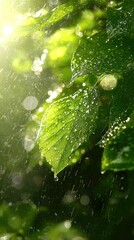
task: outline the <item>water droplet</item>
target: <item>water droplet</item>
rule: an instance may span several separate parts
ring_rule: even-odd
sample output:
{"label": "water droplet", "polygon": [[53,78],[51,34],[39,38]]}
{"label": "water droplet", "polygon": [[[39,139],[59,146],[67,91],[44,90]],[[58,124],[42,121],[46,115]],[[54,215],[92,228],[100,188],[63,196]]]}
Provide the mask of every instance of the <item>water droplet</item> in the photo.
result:
{"label": "water droplet", "polygon": [[21,189],[23,185],[23,176],[21,172],[17,172],[19,173],[15,173],[12,177],[12,186],[17,189]]}
{"label": "water droplet", "polygon": [[55,176],[54,177],[55,182],[56,181],[60,180],[59,179],[57,175]]}
{"label": "water droplet", "polygon": [[76,157],[75,159],[74,157],[72,160],[72,163],[76,163],[77,161]]}
{"label": "water droplet", "polygon": [[66,220],[64,223],[65,228],[69,229],[71,226],[71,221],[70,220]]}
{"label": "water droplet", "polygon": [[88,196],[86,195],[82,195],[80,199],[80,203],[85,206],[89,204],[89,200],[90,201]]}
{"label": "water droplet", "polygon": [[29,152],[33,149],[35,144],[34,145],[34,141],[26,136],[24,142],[24,149],[28,152]]}
{"label": "water droplet", "polygon": [[117,78],[114,76],[116,75],[108,74],[106,75],[105,75],[100,78],[100,82],[99,85],[105,90],[110,91],[108,90],[113,90],[117,85]]}
{"label": "water droplet", "polygon": [[29,96],[25,98],[22,104],[25,109],[29,111],[33,110],[37,107],[38,103],[38,101],[36,97],[32,96]]}

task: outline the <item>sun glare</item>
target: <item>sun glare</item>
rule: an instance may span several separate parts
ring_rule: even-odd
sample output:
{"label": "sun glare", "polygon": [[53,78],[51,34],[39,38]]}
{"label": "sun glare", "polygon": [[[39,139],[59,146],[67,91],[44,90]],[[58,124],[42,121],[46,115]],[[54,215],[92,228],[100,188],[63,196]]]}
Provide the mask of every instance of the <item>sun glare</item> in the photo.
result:
{"label": "sun glare", "polygon": [[2,31],[5,36],[8,36],[12,34],[13,30],[13,26],[9,25],[7,25],[3,27]]}

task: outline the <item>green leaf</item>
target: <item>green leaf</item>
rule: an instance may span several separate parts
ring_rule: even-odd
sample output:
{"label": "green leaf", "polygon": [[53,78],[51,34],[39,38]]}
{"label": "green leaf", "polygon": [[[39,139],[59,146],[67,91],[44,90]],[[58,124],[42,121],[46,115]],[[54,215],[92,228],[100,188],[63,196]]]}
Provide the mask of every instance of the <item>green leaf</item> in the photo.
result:
{"label": "green leaf", "polygon": [[[125,119],[125,113],[123,113],[120,117],[116,118],[114,122],[110,125],[108,130],[104,135],[99,143],[101,147],[106,147],[110,144],[111,144],[116,138],[117,140],[120,135],[128,126],[127,126],[130,120],[130,117],[126,117]],[[126,120],[123,120],[124,119]]]}
{"label": "green leaf", "polygon": [[119,81],[117,87],[114,92],[112,97],[110,113],[109,120],[109,128],[108,130],[103,137],[100,143],[101,146],[104,147],[104,152],[102,160],[102,169],[105,170],[112,170],[117,171],[126,170],[130,170],[134,169],[134,159],[133,155],[134,147],[134,116],[133,112],[134,106],[134,93],[133,95],[134,83],[133,78],[134,72],[130,71],[126,74],[125,74],[123,78],[119,79]]}
{"label": "green leaf", "polygon": [[134,85],[134,71],[128,71],[128,73],[125,73],[123,77],[124,78],[119,79],[117,86],[112,97],[110,116],[110,124],[113,124],[114,120],[120,117],[122,120],[123,121],[128,117],[130,116],[133,111],[134,107],[134,91],[133,93]]}
{"label": "green leaf", "polygon": [[130,38],[134,38],[134,20],[133,22],[134,16],[134,0],[126,0],[122,3],[118,5],[117,6],[117,7],[113,9],[111,8],[108,9],[107,14],[108,21],[107,24],[107,30],[109,37],[112,37],[118,35],[118,36],[122,34],[125,36],[129,36]]}
{"label": "green leaf", "polygon": [[46,25],[53,24],[57,22],[58,21],[59,21],[66,16],[71,13],[74,9],[74,5],[69,2],[69,3],[64,4],[60,5],[54,9],[53,10],[52,14],[48,20],[47,19]]}
{"label": "green leaf", "polygon": [[64,3],[58,6],[54,9],[53,8],[51,16],[47,19],[46,23],[44,23],[44,26],[48,26],[56,23],[57,22],[61,21],[62,20],[66,17],[73,13],[74,14],[78,12],[78,10],[81,10],[87,3],[88,5],[88,0],[83,0],[77,1],[79,0],[74,0],[73,2],[71,1],[66,2],[68,3]]}
{"label": "green leaf", "polygon": [[112,170],[116,171],[127,170],[134,170],[134,131],[134,127],[132,128],[128,128],[123,131],[121,131],[118,137],[105,147],[102,160],[102,170]]}
{"label": "green leaf", "polygon": [[46,157],[46,159],[53,168],[56,175],[58,173],[68,165],[72,163],[71,159],[71,155],[82,143],[87,142],[89,137],[95,131],[99,104],[97,90],[95,89],[85,89],[83,90],[81,89],[72,95],[56,101],[46,110],[42,119],[41,126],[39,133],[39,146],[41,150],[42,155]]}
{"label": "green leaf", "polygon": [[77,12],[82,10],[84,5],[88,4],[88,0],[84,0],[80,1],[75,0],[72,2],[73,1],[69,1],[60,5],[59,5],[55,8],[51,10],[51,11],[47,16],[43,16],[39,17],[39,21],[40,27],[44,29],[44,27],[50,27],[55,24],[61,21],[64,21],[64,19],[72,15],[73,14],[77,14]]}
{"label": "green leaf", "polygon": [[[25,232],[31,227],[36,215],[38,211],[38,210],[35,205],[31,203],[32,204],[26,203],[18,204],[11,206],[5,203],[4,202],[1,206],[0,204],[0,234],[9,233],[13,233],[15,232],[17,234],[21,232],[23,233]],[[14,239],[16,238],[12,238],[10,239]]]}
{"label": "green leaf", "polygon": [[[127,119],[129,119],[133,111],[134,107],[134,95],[133,91],[134,87],[134,81],[133,77],[134,75],[134,71],[129,71],[128,73],[124,75],[124,77],[119,79],[117,85],[117,86],[113,92],[111,97],[109,121],[109,128],[108,130],[103,137],[100,143],[100,145],[104,147],[105,146],[119,135],[122,130],[123,129],[127,127]],[[134,123],[131,124],[134,125]]]}
{"label": "green leaf", "polygon": [[111,127],[107,133],[107,138],[102,140],[102,143],[105,147],[102,160],[102,169],[105,170],[112,170],[116,171],[127,170],[134,170],[134,153],[133,155],[134,149],[134,111],[129,118],[128,116],[124,122],[121,118],[116,119],[114,123]]}
{"label": "green leaf", "polygon": [[122,74],[125,70],[126,72],[126,67],[127,65],[127,69],[131,68],[131,65],[133,65],[133,57],[131,47],[122,38],[118,38],[108,39],[107,35],[105,32],[101,32],[96,34],[92,37],[91,38],[87,38],[83,37],[73,57],[72,62],[72,66],[73,78],[78,77],[83,75],[92,74],[96,76],[100,76],[101,74],[108,73],[115,73]]}

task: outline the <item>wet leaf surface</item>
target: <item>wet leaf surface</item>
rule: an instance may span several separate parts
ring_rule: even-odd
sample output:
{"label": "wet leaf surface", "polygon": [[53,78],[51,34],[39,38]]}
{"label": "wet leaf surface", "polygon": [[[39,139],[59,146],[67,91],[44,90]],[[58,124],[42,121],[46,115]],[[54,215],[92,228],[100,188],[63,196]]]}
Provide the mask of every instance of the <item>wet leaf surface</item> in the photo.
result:
{"label": "wet leaf surface", "polygon": [[134,0],[128,1],[130,0],[126,0],[121,3],[117,5],[115,9],[109,8],[107,12],[107,19],[108,17],[107,26],[107,31],[110,38],[119,35],[127,36],[133,39],[134,37],[134,24],[133,20],[134,16]]}
{"label": "wet leaf surface", "polygon": [[72,62],[72,66],[73,78],[88,74],[92,74],[96,76],[100,76],[101,74],[108,73],[108,74],[112,73],[116,73],[120,74],[124,72],[126,68],[126,66],[130,67],[133,62],[133,57],[131,48],[122,38],[118,38],[108,39],[107,35],[105,32],[101,32],[97,34],[96,34],[90,38],[87,38],[83,37],[73,57]]}
{"label": "wet leaf surface", "polygon": [[134,170],[134,153],[133,155],[134,149],[134,128],[128,128],[123,131],[121,131],[115,139],[111,141],[111,143],[106,146],[103,154],[102,163],[102,170],[112,170],[116,171],[129,170]]}
{"label": "wet leaf surface", "polygon": [[46,157],[46,160],[50,163],[54,170],[55,174],[59,172],[68,165],[72,163],[70,156],[73,151],[77,149],[82,143],[87,142],[90,135],[94,132],[96,125],[97,115],[99,103],[98,105],[98,98],[96,89],[86,89],[84,90],[80,90],[71,96],[64,98],[53,103],[45,112],[41,122],[41,126],[39,136],[39,145],[41,149],[42,154]]}

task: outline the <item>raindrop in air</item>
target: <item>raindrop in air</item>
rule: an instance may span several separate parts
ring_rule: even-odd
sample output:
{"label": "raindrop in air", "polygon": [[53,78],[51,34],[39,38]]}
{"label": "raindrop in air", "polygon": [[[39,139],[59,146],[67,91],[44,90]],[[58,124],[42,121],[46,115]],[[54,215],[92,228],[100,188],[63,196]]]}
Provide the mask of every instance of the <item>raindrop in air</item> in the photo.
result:
{"label": "raindrop in air", "polygon": [[25,137],[24,144],[24,149],[28,152],[29,152],[34,148],[34,144],[35,145],[33,140],[27,137]]}
{"label": "raindrop in air", "polygon": [[71,221],[70,220],[66,220],[64,223],[65,228],[67,229],[71,228]]}

